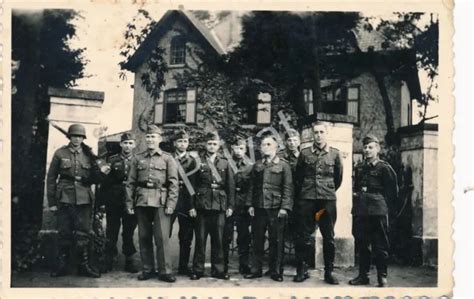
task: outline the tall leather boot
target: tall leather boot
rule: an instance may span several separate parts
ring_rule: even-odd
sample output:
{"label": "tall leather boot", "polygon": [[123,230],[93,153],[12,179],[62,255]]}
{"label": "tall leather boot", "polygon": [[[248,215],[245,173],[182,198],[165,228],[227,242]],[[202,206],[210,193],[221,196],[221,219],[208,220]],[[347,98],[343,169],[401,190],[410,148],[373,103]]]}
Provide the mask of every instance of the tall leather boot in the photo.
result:
{"label": "tall leather boot", "polygon": [[79,274],[83,276],[94,278],[98,278],[101,276],[100,273],[96,272],[89,264],[89,256],[88,249],[87,247],[84,247],[80,248],[80,257]]}
{"label": "tall leather boot", "polygon": [[133,257],[133,255],[130,255],[125,257],[125,263],[124,270],[127,272],[131,273],[135,273],[139,272],[139,270],[135,263],[135,261]]}
{"label": "tall leather boot", "polygon": [[189,263],[190,249],[188,246],[180,246],[179,261],[178,274],[183,275],[189,275],[191,271],[190,270],[188,266]]}
{"label": "tall leather boot", "polygon": [[359,263],[359,273],[357,277],[349,281],[349,284],[354,285],[366,285],[370,284],[369,273],[370,275],[370,261],[366,261],[365,262],[363,258],[360,258]]}
{"label": "tall leather boot", "polygon": [[387,265],[383,264],[384,265],[379,265],[378,264],[377,269],[378,287],[387,287],[388,283],[387,278]]}
{"label": "tall leather boot", "polygon": [[334,268],[333,264],[330,264],[325,267],[324,281],[329,284],[334,285],[338,285],[339,283],[338,279],[333,275],[333,268]]}
{"label": "tall leather boot", "polygon": [[296,275],[294,276],[293,281],[296,282],[302,282],[309,278],[308,267],[307,263],[305,262],[300,262],[297,267]]}

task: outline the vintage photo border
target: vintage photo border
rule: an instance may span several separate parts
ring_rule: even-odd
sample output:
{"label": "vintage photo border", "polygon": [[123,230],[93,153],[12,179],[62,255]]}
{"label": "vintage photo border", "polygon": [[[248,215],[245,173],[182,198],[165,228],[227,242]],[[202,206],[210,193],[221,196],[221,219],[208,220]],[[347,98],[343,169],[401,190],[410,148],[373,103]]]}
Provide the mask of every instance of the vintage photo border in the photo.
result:
{"label": "vintage photo border", "polygon": [[[453,255],[454,247],[452,223],[454,219],[453,199],[452,192],[454,184],[452,176],[454,169],[452,158],[454,148],[452,140],[454,124],[453,74],[454,76],[452,41],[454,31],[453,24],[453,0],[409,0],[394,2],[365,0],[311,1],[307,0],[294,2],[286,1],[241,1],[237,3],[229,1],[190,1],[168,2],[151,1],[145,4],[131,4],[132,1],[115,1],[43,0],[34,2],[20,1],[3,1],[3,5],[1,42],[3,46],[1,79],[3,77],[0,104],[0,178],[0,211],[0,229],[1,285],[0,298],[53,297],[93,297],[136,298],[154,297],[173,298],[194,296],[198,298],[217,297],[241,298],[248,296],[271,298],[287,298],[351,296],[355,297],[366,296],[393,297],[412,296],[451,296],[454,284],[452,275],[454,267]],[[307,10],[330,11],[361,11],[373,14],[395,11],[422,11],[438,13],[440,22],[439,35],[439,109],[442,113],[439,118],[438,183],[438,286],[430,288],[393,288],[381,289],[373,287],[303,288],[292,287],[270,288],[176,288],[167,286],[162,288],[56,288],[11,288],[11,278],[10,274],[11,264],[10,249],[11,203],[10,199],[11,139],[11,96],[11,17],[12,9],[71,8],[80,10],[93,6],[98,13],[103,13],[108,5],[117,5],[124,9],[136,9],[141,5],[146,5],[146,9],[152,9],[154,5],[160,9],[249,10]]]}

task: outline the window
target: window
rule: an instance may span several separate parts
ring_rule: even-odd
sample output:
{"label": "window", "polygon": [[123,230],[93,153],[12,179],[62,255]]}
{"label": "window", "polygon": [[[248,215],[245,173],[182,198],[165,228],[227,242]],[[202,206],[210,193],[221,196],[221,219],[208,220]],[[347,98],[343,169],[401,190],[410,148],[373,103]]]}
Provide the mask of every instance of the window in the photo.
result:
{"label": "window", "polygon": [[257,124],[269,124],[271,121],[271,95],[268,93],[259,93],[258,97],[259,103],[258,101],[257,116]]}
{"label": "window", "polygon": [[[343,86],[345,85],[328,85],[321,88],[322,103],[321,104],[322,108],[321,112],[333,114],[340,114],[352,116],[358,120],[360,92],[360,87],[357,85]],[[309,115],[314,114],[313,99],[313,94],[311,89],[304,89],[303,93],[306,109]]]}
{"label": "window", "polygon": [[155,124],[182,124],[184,123],[191,124],[196,122],[196,88],[189,88],[187,89],[170,89],[161,93],[160,97],[155,105]]}
{"label": "window", "polygon": [[186,90],[175,89],[173,90],[169,90],[165,92],[165,100],[164,98],[165,107],[164,111],[165,115],[164,119],[166,123],[184,123],[186,120]]}
{"label": "window", "polygon": [[186,42],[183,36],[176,36],[171,40],[170,55],[170,65],[184,64],[185,63],[186,53]]}

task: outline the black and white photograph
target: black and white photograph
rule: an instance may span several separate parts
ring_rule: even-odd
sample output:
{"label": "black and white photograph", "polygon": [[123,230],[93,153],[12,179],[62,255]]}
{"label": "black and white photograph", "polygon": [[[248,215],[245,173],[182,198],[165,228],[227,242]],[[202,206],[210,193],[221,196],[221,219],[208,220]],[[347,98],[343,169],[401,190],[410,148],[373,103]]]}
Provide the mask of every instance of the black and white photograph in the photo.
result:
{"label": "black and white photograph", "polygon": [[[440,4],[429,9],[377,4],[372,11],[368,1],[359,9],[342,5],[329,9],[300,6],[267,7],[132,5],[124,6],[101,3],[63,7],[13,6],[11,10],[11,179],[9,214],[9,259],[9,290],[56,288],[76,290],[92,288],[162,288],[179,298],[193,288],[211,291],[216,296],[230,296],[235,288],[260,289],[262,297],[290,297],[294,294],[359,294],[410,295],[421,287],[419,294],[449,295],[452,289],[451,179],[439,177],[451,169],[452,106],[450,73],[451,51],[439,42],[449,38],[450,12]],[[212,288],[229,290],[221,294]],[[271,287],[281,290],[273,296]]]}

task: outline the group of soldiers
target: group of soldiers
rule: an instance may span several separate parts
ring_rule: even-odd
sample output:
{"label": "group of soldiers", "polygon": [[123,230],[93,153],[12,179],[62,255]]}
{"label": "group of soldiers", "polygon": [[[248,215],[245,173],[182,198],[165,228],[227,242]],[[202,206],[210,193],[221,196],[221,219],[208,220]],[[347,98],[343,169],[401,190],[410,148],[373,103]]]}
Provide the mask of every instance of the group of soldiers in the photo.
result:
{"label": "group of soldiers", "polygon": [[[327,144],[328,130],[326,123],[316,122],[312,127],[314,144],[300,151],[300,134],[291,128],[285,134],[285,150],[279,151],[278,137],[265,133],[260,139],[261,158],[253,164],[247,156],[247,139],[237,138],[231,143],[231,154],[222,155],[221,141],[217,133],[208,133],[205,137],[205,153],[200,156],[191,155],[188,151],[190,137],[184,129],[176,132],[173,139],[174,154],[161,150],[162,132],[159,127],[150,124],[145,135],[147,150],[137,154],[133,153],[136,143],[134,135],[126,132],[121,137],[121,153],[108,158],[106,163],[98,163],[83,150],[82,143],[86,137],[85,128],[77,124],[71,125],[68,131],[69,144],[57,150],[50,165],[47,180],[49,207],[57,213],[59,240],[58,260],[51,274],[56,277],[67,274],[66,259],[69,248],[75,239],[80,255],[80,273],[90,277],[101,276],[89,263],[87,249],[94,198],[91,185],[96,183],[97,205],[106,211],[106,269],[111,270],[118,252],[116,247],[119,231],[122,225],[122,252],[125,256],[125,271],[133,273],[139,272],[133,257],[136,251],[133,240],[134,231],[138,225],[139,246],[142,265],[138,280],[146,280],[155,277],[166,282],[175,282],[170,244],[173,224],[177,218],[179,225],[179,256],[178,275],[188,275],[192,281],[204,277],[207,236],[211,238],[211,276],[220,279],[229,280],[229,253],[236,226],[239,263],[239,272],[248,280],[268,275],[274,281],[283,282],[285,229],[294,237],[297,267],[293,282],[302,282],[309,278],[308,263],[311,259],[313,233],[318,226],[323,238],[324,281],[329,284],[340,284],[333,273],[335,254],[336,192],[343,180],[342,159],[339,150]],[[350,281],[350,285],[368,285],[373,251],[379,287],[387,286],[387,265],[389,246],[387,233],[389,209],[397,198],[397,178],[389,164],[379,159],[380,145],[376,137],[369,135],[363,139],[364,161],[355,168],[353,203],[353,234],[359,249],[359,275]],[[268,237],[269,271],[263,272],[266,236]],[[193,237],[195,241],[192,267],[189,262]]]}

